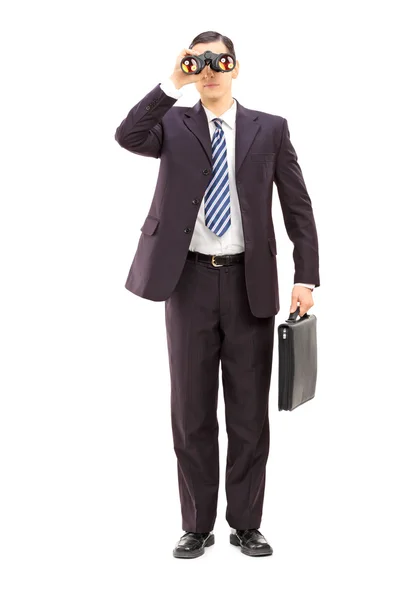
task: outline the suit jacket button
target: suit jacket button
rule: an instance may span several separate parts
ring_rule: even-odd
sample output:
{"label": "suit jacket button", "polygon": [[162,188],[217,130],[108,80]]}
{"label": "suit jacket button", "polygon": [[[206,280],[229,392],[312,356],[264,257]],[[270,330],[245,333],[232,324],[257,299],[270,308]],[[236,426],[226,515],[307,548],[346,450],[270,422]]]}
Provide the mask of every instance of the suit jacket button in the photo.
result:
{"label": "suit jacket button", "polygon": [[191,229],[189,228],[185,228],[184,232],[186,233],[190,233],[191,231]]}
{"label": "suit jacket button", "polygon": [[210,173],[209,169],[205,169],[202,171],[204,175],[208,175]]}
{"label": "suit jacket button", "polygon": [[200,201],[199,198],[194,198],[196,199],[192,200],[192,203],[196,205],[199,204]]}
{"label": "suit jacket button", "polygon": [[149,105],[147,105],[146,108],[146,110],[150,110],[151,106]]}

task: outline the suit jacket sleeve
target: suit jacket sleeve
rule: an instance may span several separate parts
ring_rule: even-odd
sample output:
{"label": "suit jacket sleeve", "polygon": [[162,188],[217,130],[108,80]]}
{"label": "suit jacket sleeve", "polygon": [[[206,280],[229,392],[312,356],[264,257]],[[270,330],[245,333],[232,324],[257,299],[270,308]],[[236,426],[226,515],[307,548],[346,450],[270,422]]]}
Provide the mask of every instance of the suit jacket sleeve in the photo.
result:
{"label": "suit jacket sleeve", "polygon": [[169,96],[179,99],[183,94],[180,89],[176,88],[171,78],[167,78],[160,84],[160,88]]}
{"label": "suit jacket sleeve", "polygon": [[319,257],[318,240],[311,200],[308,194],[296,152],[291,142],[287,119],[283,119],[280,146],[277,154],[274,180],[277,187],[285,225],[288,236],[294,245],[293,255],[295,270],[293,282],[300,281],[313,282],[316,288],[320,285],[319,270]]}
{"label": "suit jacket sleeve", "polygon": [[114,137],[121,147],[133,153],[154,158],[159,158],[161,154],[163,139],[163,134],[162,119],[166,113],[176,102],[177,98],[169,96],[163,91],[160,82],[134,106],[128,113],[126,117],[117,128]]}

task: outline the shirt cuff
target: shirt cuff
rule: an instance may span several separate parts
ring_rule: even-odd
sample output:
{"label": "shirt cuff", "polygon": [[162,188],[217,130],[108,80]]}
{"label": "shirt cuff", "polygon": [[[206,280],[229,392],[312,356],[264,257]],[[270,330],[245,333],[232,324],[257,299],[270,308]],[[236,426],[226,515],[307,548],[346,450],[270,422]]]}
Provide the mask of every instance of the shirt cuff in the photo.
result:
{"label": "shirt cuff", "polygon": [[175,85],[171,79],[172,78],[169,78],[160,83],[160,87],[165,94],[176,99],[178,99],[184,94],[180,90],[175,87]]}
{"label": "shirt cuff", "polygon": [[293,284],[296,285],[298,285],[307,287],[311,289],[314,289],[315,285],[315,284],[298,283]]}

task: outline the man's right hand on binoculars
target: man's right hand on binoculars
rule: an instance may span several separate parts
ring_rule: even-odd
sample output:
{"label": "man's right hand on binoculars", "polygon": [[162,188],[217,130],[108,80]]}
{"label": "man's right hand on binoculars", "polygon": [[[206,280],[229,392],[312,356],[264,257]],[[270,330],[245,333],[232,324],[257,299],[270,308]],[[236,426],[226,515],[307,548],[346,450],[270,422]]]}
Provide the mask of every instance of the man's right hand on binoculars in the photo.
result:
{"label": "man's right hand on binoculars", "polygon": [[196,51],[189,49],[184,48],[180,53],[177,58],[174,70],[171,76],[170,76],[175,85],[178,89],[185,85],[193,83],[200,80],[204,77],[204,71],[208,70],[211,67],[207,66],[203,71],[197,74],[188,74],[183,72],[181,68],[181,62],[184,57],[188,55],[199,55],[200,53]]}

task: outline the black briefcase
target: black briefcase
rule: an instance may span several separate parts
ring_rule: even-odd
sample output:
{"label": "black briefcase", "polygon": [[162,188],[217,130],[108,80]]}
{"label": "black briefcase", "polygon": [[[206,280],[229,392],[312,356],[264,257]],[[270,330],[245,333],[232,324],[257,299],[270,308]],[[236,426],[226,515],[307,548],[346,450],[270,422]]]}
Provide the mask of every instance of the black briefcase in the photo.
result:
{"label": "black briefcase", "polygon": [[316,316],[312,314],[305,314],[297,320],[300,310],[299,306],[295,312],[291,313],[286,321],[278,326],[279,371],[278,380],[278,409],[290,411],[315,397],[317,371],[317,353]]}

